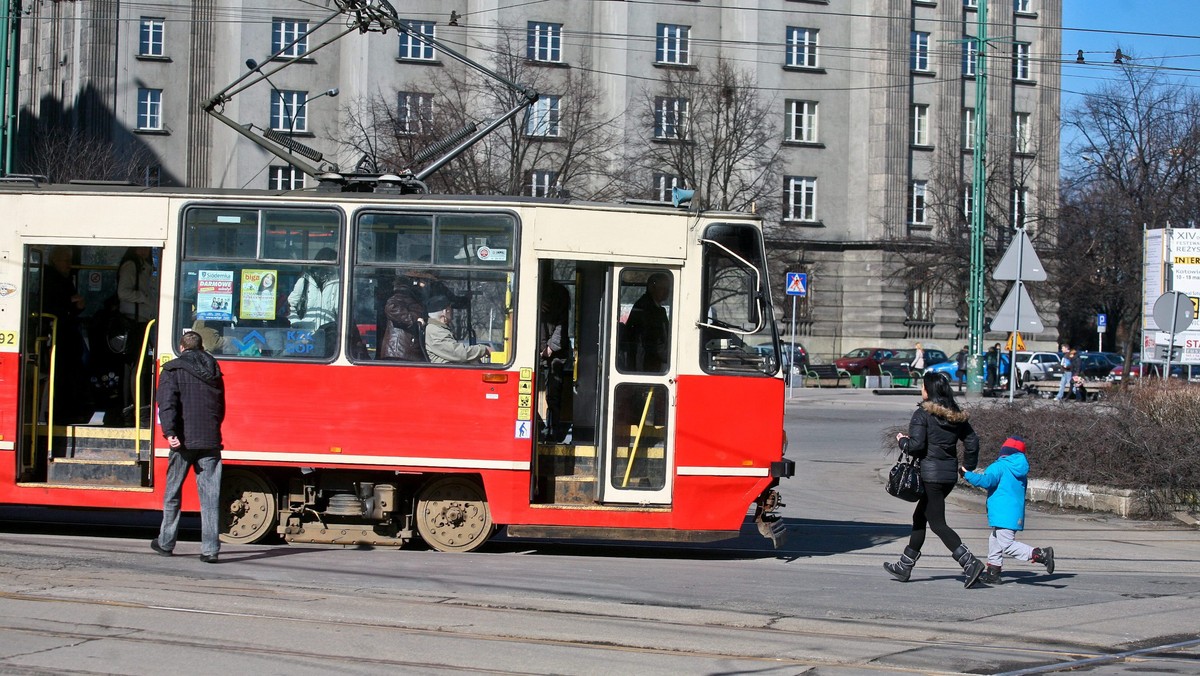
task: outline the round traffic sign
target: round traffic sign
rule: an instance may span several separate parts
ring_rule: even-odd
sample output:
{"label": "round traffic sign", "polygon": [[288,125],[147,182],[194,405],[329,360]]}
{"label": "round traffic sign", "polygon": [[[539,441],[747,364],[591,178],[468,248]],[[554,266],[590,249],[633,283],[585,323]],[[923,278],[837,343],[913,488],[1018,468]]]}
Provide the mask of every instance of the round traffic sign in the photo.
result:
{"label": "round traffic sign", "polygon": [[1189,328],[1193,320],[1193,307],[1189,296],[1181,292],[1171,291],[1161,295],[1154,303],[1152,315],[1160,331],[1179,333]]}

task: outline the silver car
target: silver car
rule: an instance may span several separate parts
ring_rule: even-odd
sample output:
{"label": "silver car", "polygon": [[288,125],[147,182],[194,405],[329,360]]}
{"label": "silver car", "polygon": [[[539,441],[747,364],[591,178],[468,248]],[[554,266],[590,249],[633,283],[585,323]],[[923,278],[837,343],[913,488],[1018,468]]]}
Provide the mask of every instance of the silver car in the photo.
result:
{"label": "silver car", "polygon": [[1028,382],[1032,380],[1051,380],[1060,378],[1063,371],[1058,354],[1049,352],[1017,352],[1016,357],[1018,372],[1020,376],[1020,383]]}

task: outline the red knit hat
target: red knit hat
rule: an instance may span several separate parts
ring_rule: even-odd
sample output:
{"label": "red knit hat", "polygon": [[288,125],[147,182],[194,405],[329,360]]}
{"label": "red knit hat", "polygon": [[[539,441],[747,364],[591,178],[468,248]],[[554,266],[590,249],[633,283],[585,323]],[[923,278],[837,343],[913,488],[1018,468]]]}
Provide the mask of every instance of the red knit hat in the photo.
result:
{"label": "red knit hat", "polygon": [[1015,435],[1010,437],[1004,442],[998,455],[1003,456],[1015,453],[1026,453],[1026,443],[1022,437]]}

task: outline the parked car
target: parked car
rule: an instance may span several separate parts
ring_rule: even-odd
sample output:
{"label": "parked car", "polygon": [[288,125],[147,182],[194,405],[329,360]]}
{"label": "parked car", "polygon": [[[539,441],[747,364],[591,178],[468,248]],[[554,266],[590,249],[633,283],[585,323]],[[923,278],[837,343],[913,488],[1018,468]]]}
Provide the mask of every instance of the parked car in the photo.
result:
{"label": "parked car", "polygon": [[1033,380],[1051,380],[1060,378],[1063,372],[1060,362],[1060,357],[1057,353],[1047,352],[1016,352],[1017,369],[1019,374],[1018,385]]}
{"label": "parked car", "polygon": [[[780,343],[780,370],[786,373],[790,372],[791,367],[794,362],[801,368],[808,366],[808,352],[801,343],[797,342],[793,352],[791,341]],[[750,346],[754,350],[765,357],[775,358],[775,351],[770,343]]]}
{"label": "parked car", "polygon": [[[1135,354],[1132,359],[1132,363],[1128,370],[1133,378],[1141,378],[1143,366],[1140,355]],[[1145,377],[1150,378],[1156,378],[1160,377],[1165,364],[1161,363],[1151,363],[1146,366]],[[1126,372],[1126,364],[1118,364],[1110,371],[1107,380],[1121,381]],[[1184,367],[1179,364],[1171,364],[1171,378],[1185,378]]]}
{"label": "parked car", "polygon": [[[957,369],[957,362],[953,359],[949,359],[935,364],[926,369],[926,372],[932,372],[941,374],[949,382],[954,383]],[[966,382],[964,380],[960,382]]]}
{"label": "parked car", "polygon": [[[881,365],[882,369],[894,376],[901,375],[908,375],[911,369],[911,363],[915,356],[915,349],[902,349],[894,352],[891,358],[884,360]],[[942,350],[928,348],[924,350],[925,364],[925,369],[929,369],[935,365],[950,361],[949,357]]]}
{"label": "parked car", "polygon": [[1123,363],[1123,356],[1114,353],[1088,351],[1079,353],[1081,361],[1081,375],[1086,379],[1098,380],[1106,378],[1113,369]]}
{"label": "parked car", "polygon": [[892,357],[895,351],[890,349],[877,347],[866,347],[853,350],[842,357],[834,361],[835,367],[846,371],[853,375],[879,375],[881,371],[881,363]]}

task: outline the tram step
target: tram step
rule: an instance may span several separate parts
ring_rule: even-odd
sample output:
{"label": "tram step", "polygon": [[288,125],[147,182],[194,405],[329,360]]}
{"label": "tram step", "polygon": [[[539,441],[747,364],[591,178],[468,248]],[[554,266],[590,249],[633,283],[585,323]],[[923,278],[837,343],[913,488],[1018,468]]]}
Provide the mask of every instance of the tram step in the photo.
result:
{"label": "tram step", "polygon": [[59,458],[51,460],[48,470],[48,484],[59,484],[107,486],[144,486],[149,464],[131,460],[118,460]]}
{"label": "tram step", "polygon": [[547,486],[552,492],[546,496],[548,502],[555,504],[592,504],[595,500],[596,478],[592,477],[576,476],[558,476],[553,478],[553,482],[547,482]]}
{"label": "tram step", "polygon": [[135,445],[135,430],[131,428],[111,428],[87,426],[55,426],[52,444],[52,456],[57,459],[66,458],[97,460],[148,460],[152,451],[151,444],[151,431],[147,429],[140,430],[140,443]]}
{"label": "tram step", "polygon": [[596,471],[596,450],[594,446],[559,445],[538,445],[538,465],[537,469],[539,476],[594,476]]}

